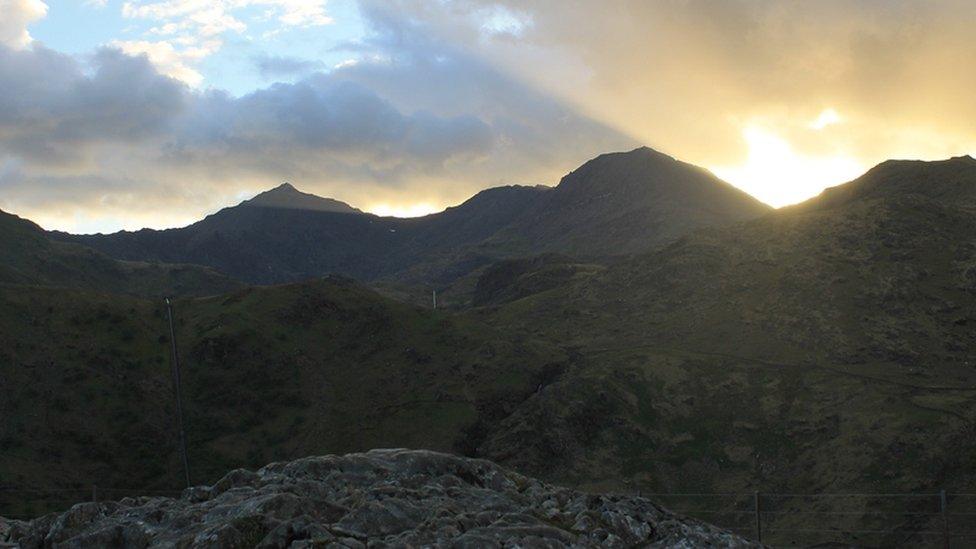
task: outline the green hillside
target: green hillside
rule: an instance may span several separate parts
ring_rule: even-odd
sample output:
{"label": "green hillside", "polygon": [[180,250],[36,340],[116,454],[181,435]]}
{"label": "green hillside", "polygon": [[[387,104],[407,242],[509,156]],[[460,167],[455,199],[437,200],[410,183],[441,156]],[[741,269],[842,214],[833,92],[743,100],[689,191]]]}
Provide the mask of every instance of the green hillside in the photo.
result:
{"label": "green hillside", "polygon": [[[477,444],[482,423],[508,414],[566,360],[563,354],[454,318],[391,301],[346,280],[332,279],[297,285],[242,290],[222,296],[177,300],[178,342],[182,350],[184,398],[193,482],[213,482],[229,469],[316,454],[341,453],[378,447],[411,447],[465,452]],[[182,476],[174,432],[167,324],[163,302],[68,290],[0,286],[0,415],[6,419],[0,426],[0,485],[6,488],[91,486],[179,490]],[[0,508],[10,515],[44,511],[43,504],[0,490]]]}
{"label": "green hillside", "polygon": [[[563,482],[667,492],[936,492],[943,487],[970,492],[976,483],[976,276],[976,217],[970,205],[976,193],[976,162],[959,159],[923,165],[905,163],[918,185],[905,185],[902,172],[870,173],[851,186],[877,190],[842,201],[834,199],[841,191],[725,230],[701,230],[658,252],[641,256],[569,283],[471,314],[499,326],[561,345],[575,358],[573,369],[498,425],[478,450],[488,458],[503,459],[517,446],[523,450],[508,464],[530,472],[548,471]],[[889,528],[854,513],[839,523]],[[894,544],[898,537],[868,542]]]}

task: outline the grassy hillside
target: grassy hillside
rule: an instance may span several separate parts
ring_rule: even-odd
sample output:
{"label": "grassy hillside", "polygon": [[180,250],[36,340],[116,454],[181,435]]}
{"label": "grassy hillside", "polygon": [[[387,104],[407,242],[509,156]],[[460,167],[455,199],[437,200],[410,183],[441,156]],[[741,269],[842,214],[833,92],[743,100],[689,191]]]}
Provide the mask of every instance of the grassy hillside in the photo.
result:
{"label": "grassy hillside", "polygon": [[140,262],[118,261],[82,245],[51,240],[42,229],[31,222],[0,211],[0,283],[78,288],[118,292],[139,295],[205,295],[219,293],[240,287],[240,284],[209,268],[190,265],[174,265]]}
{"label": "grassy hillside", "polygon": [[[976,217],[971,205],[976,194],[976,163],[963,159],[929,165],[920,177],[916,163],[906,164],[918,185],[907,185],[900,169],[851,184],[879,189],[841,201],[830,196],[725,230],[701,230],[658,252],[638,257],[563,285],[472,314],[495,325],[563,345],[574,361],[561,379],[527,401],[488,435],[479,452],[533,473],[547,471],[565,482],[657,491],[900,492],[972,491],[976,486],[976,315]],[[871,519],[853,513],[833,524],[872,527]],[[906,542],[895,538],[864,540],[868,544]]]}
{"label": "grassy hillside", "polygon": [[[561,353],[464,321],[388,300],[347,280],[329,279],[298,285],[241,290],[224,296],[177,300],[178,341],[182,350],[184,399],[193,481],[212,482],[229,469],[314,454],[341,453],[378,447],[408,447],[468,451],[482,441],[485,422],[506,415],[540,386],[566,359]],[[0,485],[6,488],[91,486],[179,490],[182,478],[174,432],[167,323],[162,302],[71,290],[0,287],[0,415],[6,419],[0,426]],[[0,489],[0,508],[7,515],[38,513],[46,503]]]}

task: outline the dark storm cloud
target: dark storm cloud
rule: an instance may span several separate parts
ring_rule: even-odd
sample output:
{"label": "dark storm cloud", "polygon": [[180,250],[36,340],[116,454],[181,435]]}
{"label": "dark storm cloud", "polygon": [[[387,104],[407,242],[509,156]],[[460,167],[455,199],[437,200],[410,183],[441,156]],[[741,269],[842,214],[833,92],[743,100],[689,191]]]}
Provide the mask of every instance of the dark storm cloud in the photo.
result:
{"label": "dark storm cloud", "polygon": [[291,162],[298,166],[311,163],[319,168],[348,171],[346,164],[358,164],[364,161],[393,162],[412,171],[435,168],[457,155],[487,155],[493,144],[493,129],[476,117],[468,115],[440,117],[425,111],[404,113],[365,87],[351,82],[335,81],[325,75],[289,84],[280,84],[237,98],[222,92],[212,92],[196,97],[191,114],[181,119],[178,131],[167,147],[169,160],[176,162],[195,161],[220,162],[230,169],[240,165],[272,175],[282,169],[281,162]]}
{"label": "dark storm cloud", "polygon": [[183,84],[159,74],[145,58],[127,56],[116,50],[103,49],[96,52],[85,66],[72,58],[40,46],[27,50],[14,50],[0,45],[0,111],[0,150],[19,155],[30,161],[59,163],[82,158],[89,146],[112,141],[141,141],[165,132],[170,121],[182,111],[187,101],[187,90]]}

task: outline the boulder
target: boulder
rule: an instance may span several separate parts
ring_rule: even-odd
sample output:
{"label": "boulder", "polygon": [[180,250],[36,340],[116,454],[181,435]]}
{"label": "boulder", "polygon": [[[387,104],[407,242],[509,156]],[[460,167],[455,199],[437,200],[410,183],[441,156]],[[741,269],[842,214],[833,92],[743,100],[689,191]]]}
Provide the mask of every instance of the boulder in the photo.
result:
{"label": "boulder", "polygon": [[126,498],[117,502],[81,503],[62,513],[44,516],[27,523],[11,523],[6,528],[7,541],[27,549],[54,547],[210,547],[214,548],[397,547],[445,546],[454,547],[754,547],[758,545],[697,520],[673,514],[645,498],[626,495],[595,495],[552,486],[510,471],[491,462],[426,451],[386,449],[342,456],[322,456],[270,464],[257,471],[234,470],[213,485],[188,488],[179,499],[156,497]]}

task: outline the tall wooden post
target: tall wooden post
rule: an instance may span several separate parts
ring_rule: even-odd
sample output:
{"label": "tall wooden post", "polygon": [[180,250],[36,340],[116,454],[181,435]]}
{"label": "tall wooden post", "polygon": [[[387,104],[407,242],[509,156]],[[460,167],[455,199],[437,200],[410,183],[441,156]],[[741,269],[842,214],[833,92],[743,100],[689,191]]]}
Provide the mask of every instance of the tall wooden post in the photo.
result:
{"label": "tall wooden post", "polygon": [[166,298],[167,313],[169,322],[172,359],[172,371],[176,410],[177,424],[180,450],[183,466],[186,486],[191,487],[185,432],[183,421],[183,411],[181,395],[181,387],[180,370],[171,300]]}
{"label": "tall wooden post", "polygon": [[762,541],[761,509],[760,502],[760,495],[758,491],[754,493],[755,528],[756,532],[756,538],[761,545]]}

